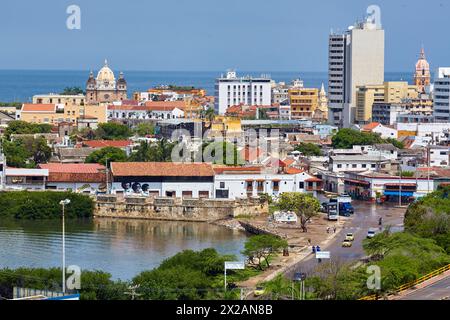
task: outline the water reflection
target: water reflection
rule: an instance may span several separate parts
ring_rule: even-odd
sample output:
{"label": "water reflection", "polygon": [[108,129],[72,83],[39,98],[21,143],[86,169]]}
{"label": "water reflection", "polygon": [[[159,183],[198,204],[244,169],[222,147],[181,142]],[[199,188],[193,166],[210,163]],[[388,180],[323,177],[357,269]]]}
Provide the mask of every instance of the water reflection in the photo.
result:
{"label": "water reflection", "polygon": [[[96,219],[94,220],[72,220],[66,222],[66,260],[68,265],[75,264],[85,269],[98,269],[110,272],[114,278],[129,279],[140,271],[157,267],[161,261],[185,249],[199,250],[204,248],[213,247],[223,254],[234,254],[239,255],[246,237],[246,233],[204,223],[161,221],[129,220],[107,219]],[[60,266],[61,256],[61,222],[57,220],[47,221],[22,221],[0,220],[0,267],[10,267],[14,268],[19,266],[40,267]]]}

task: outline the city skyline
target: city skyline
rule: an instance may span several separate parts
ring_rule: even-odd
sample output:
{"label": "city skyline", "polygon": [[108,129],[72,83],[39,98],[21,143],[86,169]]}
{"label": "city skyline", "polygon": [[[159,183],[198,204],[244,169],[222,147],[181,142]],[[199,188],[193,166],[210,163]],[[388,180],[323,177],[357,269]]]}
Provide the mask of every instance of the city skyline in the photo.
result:
{"label": "city skyline", "polygon": [[[70,30],[66,29],[67,8],[72,2],[60,1],[56,4],[46,0],[35,3],[20,0],[13,3],[4,4],[0,16],[0,33],[5,43],[9,44],[0,61],[0,69],[67,70],[95,70],[106,57],[116,70],[175,71],[221,71],[232,67],[240,71],[281,71],[326,72],[328,37],[331,30],[342,31],[357,20],[363,18],[369,5],[376,4],[380,6],[383,27],[386,31],[386,71],[411,71],[423,45],[433,71],[446,63],[445,58],[450,50],[449,44],[432,35],[432,30],[442,30],[445,26],[445,16],[450,6],[440,1],[428,1],[427,6],[429,14],[420,16],[421,22],[417,23],[419,1],[347,1],[345,6],[333,0],[304,4],[289,0],[274,3],[258,3],[251,1],[239,5],[240,10],[230,11],[239,4],[232,2],[215,4],[202,0],[186,3],[167,1],[163,3],[138,1],[124,5],[102,1],[92,2],[80,0],[75,3],[81,7],[81,30]],[[403,12],[401,22],[398,18],[398,12]],[[405,34],[414,34],[405,41]]]}

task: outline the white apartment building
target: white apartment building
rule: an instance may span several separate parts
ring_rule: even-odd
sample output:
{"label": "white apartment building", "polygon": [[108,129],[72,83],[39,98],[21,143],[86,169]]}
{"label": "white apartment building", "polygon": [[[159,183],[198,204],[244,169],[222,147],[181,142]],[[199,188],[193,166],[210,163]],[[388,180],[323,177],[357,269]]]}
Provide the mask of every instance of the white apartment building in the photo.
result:
{"label": "white apartment building", "polygon": [[235,71],[228,71],[226,75],[216,79],[215,86],[215,109],[216,113],[224,115],[228,107],[241,104],[248,105],[260,105],[267,106],[271,105],[272,97],[271,98],[272,90],[272,82],[269,76],[263,75],[259,78],[253,78],[249,76],[238,78]]}
{"label": "white apartment building", "polygon": [[423,105],[414,105],[410,103],[374,103],[372,107],[372,122],[378,122],[384,125],[393,125],[398,122],[416,123],[423,122],[431,122],[431,117],[433,110],[431,106]]}
{"label": "white apartment building", "polygon": [[349,27],[345,33],[337,34],[330,34],[329,40],[329,123],[335,125],[342,127],[348,127],[355,121],[356,99],[356,88],[359,86],[379,84],[384,83],[384,31],[381,26],[368,20]]}
{"label": "white apartment building", "polygon": [[446,167],[450,166],[450,147],[446,146],[430,146],[429,151],[429,165],[432,167]]}
{"label": "white apartment building", "polygon": [[329,62],[328,85],[329,112],[328,113],[330,124],[342,127],[341,117],[342,117],[343,106],[345,98],[345,58],[346,40],[347,36],[344,34],[331,34],[329,37]]}
{"label": "white apartment building", "polygon": [[434,85],[434,91],[433,96],[434,100],[433,113],[434,118],[436,122],[450,122],[450,68],[438,68],[435,74]]}
{"label": "white apartment building", "polygon": [[442,142],[448,141],[450,132],[450,122],[441,123],[437,122],[438,123],[397,123],[397,131],[408,131],[415,134],[411,134],[417,137],[422,138],[426,138],[431,141],[431,144],[438,144]]}
{"label": "white apartment building", "polygon": [[390,160],[385,158],[384,156],[373,155],[369,155],[365,154],[361,155],[338,155],[329,157],[329,164],[328,170],[336,173],[343,172],[355,172],[374,171],[380,169],[380,168],[385,169],[390,164]]}
{"label": "white apartment building", "polygon": [[184,111],[179,109],[175,107],[151,107],[143,105],[144,106],[135,106],[113,105],[109,105],[108,108],[108,120],[124,120],[128,119],[151,120],[176,119],[180,118],[184,118]]}

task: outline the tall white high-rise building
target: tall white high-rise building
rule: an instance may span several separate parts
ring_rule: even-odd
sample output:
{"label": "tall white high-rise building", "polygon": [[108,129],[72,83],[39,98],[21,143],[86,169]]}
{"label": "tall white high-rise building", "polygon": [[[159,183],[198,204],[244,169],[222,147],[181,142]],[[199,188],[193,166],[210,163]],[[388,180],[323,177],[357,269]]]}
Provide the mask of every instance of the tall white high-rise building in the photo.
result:
{"label": "tall white high-rise building", "polygon": [[332,33],[329,37],[329,123],[335,125],[342,127],[348,127],[355,121],[356,97],[357,86],[382,84],[384,81],[384,42],[385,35],[380,23],[367,19],[367,21],[358,23],[348,28],[346,32],[339,34]]}
{"label": "tall white high-rise building", "polygon": [[450,122],[450,68],[446,68],[438,68],[435,74],[433,90],[433,115],[436,122]]}
{"label": "tall white high-rise building", "polygon": [[270,106],[272,98],[271,93],[272,85],[270,77],[267,75],[263,75],[259,78],[253,78],[249,76],[238,78],[234,70],[229,70],[226,75],[216,79],[215,86],[215,112],[219,114],[225,114],[228,107],[241,104],[247,105]]}

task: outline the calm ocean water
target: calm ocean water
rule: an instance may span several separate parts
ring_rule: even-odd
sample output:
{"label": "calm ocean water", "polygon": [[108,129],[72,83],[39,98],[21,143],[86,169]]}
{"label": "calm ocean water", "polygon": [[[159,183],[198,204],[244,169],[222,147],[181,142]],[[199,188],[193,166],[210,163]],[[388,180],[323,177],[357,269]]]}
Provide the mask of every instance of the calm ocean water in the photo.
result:
{"label": "calm ocean water", "polygon": [[[31,101],[32,96],[37,94],[58,93],[68,86],[78,86],[84,88],[90,71],[59,71],[37,70],[0,70],[0,102],[11,102],[15,101],[26,102]],[[223,71],[193,72],[178,72],[172,71],[168,72],[158,71],[124,71],[125,77],[128,83],[129,93],[129,97],[135,91],[144,91],[151,87],[163,84],[182,85],[200,87],[206,89],[209,95],[214,95],[214,82],[217,77],[226,72]],[[275,80],[289,82],[294,79],[299,78],[303,80],[305,87],[320,87],[323,82],[327,86],[327,72],[268,72],[262,71],[243,72],[238,71],[238,75],[246,75],[259,76],[263,73],[268,74]],[[412,82],[412,73],[408,72],[390,72],[385,75],[386,81],[402,80]],[[119,70],[114,70],[117,76]]]}

